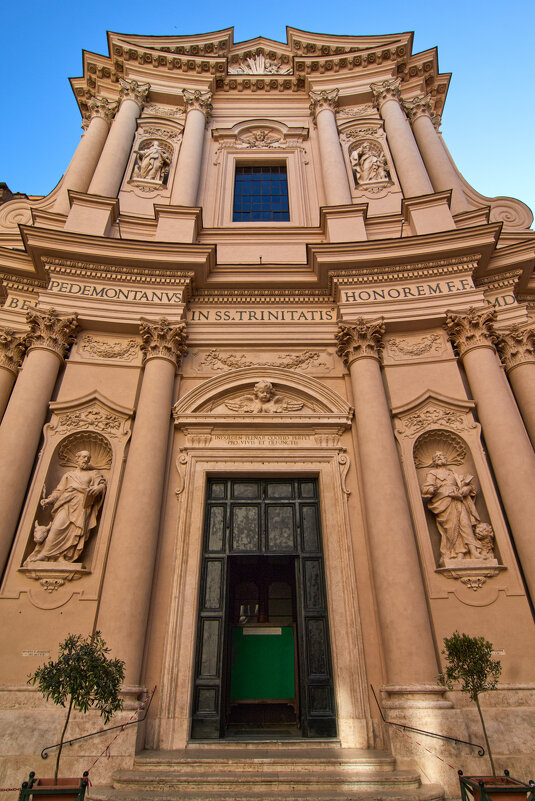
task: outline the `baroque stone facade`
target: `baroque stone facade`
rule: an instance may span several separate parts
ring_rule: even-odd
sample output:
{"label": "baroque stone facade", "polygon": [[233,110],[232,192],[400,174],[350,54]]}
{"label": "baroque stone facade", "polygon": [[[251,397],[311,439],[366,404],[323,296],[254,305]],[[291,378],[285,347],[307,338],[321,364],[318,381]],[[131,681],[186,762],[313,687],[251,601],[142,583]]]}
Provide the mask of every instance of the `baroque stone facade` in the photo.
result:
{"label": "baroque stone facade", "polygon": [[[133,784],[137,792],[166,789],[157,760],[170,770],[207,740],[230,751],[238,772],[260,737],[281,798],[309,774],[318,798],[330,798],[335,763],[358,784],[352,749],[371,750],[378,794],[405,780],[400,797],[426,799],[457,796],[455,768],[486,774],[476,748],[434,739],[427,750],[384,723],[369,687],[374,688],[387,720],[480,743],[475,711],[436,683],[444,662],[440,643],[456,629],[491,640],[504,668],[498,691],[483,698],[499,767],[528,780],[533,762],[535,547],[535,355],[532,215],[521,201],[485,198],[467,184],[454,165],[438,131],[450,75],[439,73],[436,52],[411,53],[411,35],[333,36],[288,29],[288,42],[234,42],[231,29],[201,36],[133,37],[110,33],[110,55],[86,53],[83,75],[71,80],[84,122],[84,134],[60,183],[47,198],[10,197],[0,207],[0,509],[1,612],[0,731],[6,732],[0,785],[11,786],[40,765],[39,751],[58,737],[57,712],[36,699],[25,679],[68,633],[101,630],[114,655],[126,661],[125,706],[117,725],[136,715],[150,688],[158,686],[144,724],[123,731],[108,760],[97,759],[105,744],[98,737],[66,755],[67,772],[92,770],[89,798],[99,801]],[[225,797],[215,757],[214,792]],[[100,727],[90,715],[79,734]],[[24,717],[24,741],[16,734]]]}

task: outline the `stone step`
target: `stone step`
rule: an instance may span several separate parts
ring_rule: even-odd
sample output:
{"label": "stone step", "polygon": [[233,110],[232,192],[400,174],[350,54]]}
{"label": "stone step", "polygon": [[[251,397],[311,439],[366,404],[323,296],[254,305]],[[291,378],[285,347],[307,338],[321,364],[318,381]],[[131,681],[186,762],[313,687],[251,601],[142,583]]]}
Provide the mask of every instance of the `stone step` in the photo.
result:
{"label": "stone step", "polygon": [[174,771],[117,771],[112,777],[114,788],[121,790],[129,790],[136,789],[158,791],[164,788],[177,791],[183,789],[201,791],[209,787],[218,791],[269,790],[273,792],[280,787],[291,786],[292,790],[306,790],[312,788],[347,790],[357,787],[365,789],[399,787],[413,789],[420,787],[419,773],[412,771],[396,771],[386,774],[373,771],[367,772],[356,772],[347,767],[331,766],[330,770],[317,770],[315,765],[297,766],[292,769],[287,765],[280,771],[270,764],[264,764],[256,771],[242,771],[235,764],[232,770],[223,770],[213,767],[207,770],[192,769],[178,773]]}
{"label": "stone step", "polygon": [[336,747],[304,749],[301,741],[300,748],[286,749],[267,747],[253,749],[212,747],[204,749],[192,748],[177,752],[167,752],[161,751],[143,752],[135,758],[134,769],[145,771],[170,771],[181,773],[192,769],[225,771],[238,769],[244,772],[257,772],[269,767],[273,770],[283,770],[289,766],[297,770],[309,769],[312,762],[315,770],[327,770],[334,769],[357,772],[366,772],[371,770],[382,773],[394,771],[395,761],[391,755],[376,750],[354,749],[343,749]]}
{"label": "stone step", "polygon": [[304,792],[292,787],[279,787],[257,791],[244,791],[234,788],[230,791],[214,791],[211,787],[196,791],[183,788],[179,789],[142,790],[138,788],[133,789],[119,790],[113,787],[97,786],[90,787],[86,795],[87,801],[275,801],[338,801],[444,801],[443,787],[436,784],[422,785],[417,788],[408,789],[390,788],[386,782],[383,788],[353,788],[349,791],[330,788],[307,788]]}

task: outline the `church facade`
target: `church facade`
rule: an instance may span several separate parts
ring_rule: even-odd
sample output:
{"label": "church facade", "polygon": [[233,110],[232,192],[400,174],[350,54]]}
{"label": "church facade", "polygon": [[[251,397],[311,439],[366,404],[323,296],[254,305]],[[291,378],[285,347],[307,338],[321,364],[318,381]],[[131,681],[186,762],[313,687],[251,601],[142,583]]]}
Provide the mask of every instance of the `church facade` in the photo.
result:
{"label": "church facade", "polygon": [[[67,774],[91,769],[93,798],[118,769],[135,773],[136,754],[188,754],[200,749],[296,748],[391,754],[399,768],[421,775],[421,799],[456,795],[456,771],[488,773],[477,748],[389,727],[382,719],[476,743],[483,742],[475,706],[436,683],[444,664],[443,640],[456,630],[490,639],[503,668],[498,690],[481,697],[497,766],[527,781],[534,761],[535,437],[535,241],[530,210],[517,199],[481,196],[457,170],[438,130],[450,76],[439,72],[436,50],[412,53],[412,35],[333,36],[288,29],[286,44],[261,38],[236,44],[230,29],[196,36],[131,36],[109,33],[109,55],[83,53],[83,76],[70,81],[83,118],[83,136],[58,186],[46,197],[13,196],[0,206],[0,509],[2,655],[0,729],[5,744],[0,783],[11,787],[30,769],[43,773],[40,750],[57,742],[62,712],[41,700],[26,680],[68,634],[101,631],[114,656],[126,660],[125,707],[113,722],[134,721],[145,698],[156,688],[143,722],[124,730],[110,748],[111,759],[100,758],[114,731],[73,745],[64,756]],[[96,716],[76,717],[72,738],[101,728]]]}

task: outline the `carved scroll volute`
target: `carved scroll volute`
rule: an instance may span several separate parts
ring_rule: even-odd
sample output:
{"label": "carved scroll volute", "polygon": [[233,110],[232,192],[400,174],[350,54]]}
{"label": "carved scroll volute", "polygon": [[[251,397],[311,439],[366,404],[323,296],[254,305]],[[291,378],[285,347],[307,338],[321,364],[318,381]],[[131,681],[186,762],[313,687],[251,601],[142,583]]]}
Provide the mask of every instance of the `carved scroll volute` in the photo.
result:
{"label": "carved scroll volute", "polygon": [[183,89],[182,93],[184,100],[184,104],[186,113],[193,109],[202,111],[207,119],[211,115],[212,107],[211,101],[212,97],[212,93],[209,91]]}
{"label": "carved scroll volute", "polygon": [[507,331],[502,331],[498,337],[497,342],[497,346],[507,371],[509,371],[518,365],[530,362],[535,362],[535,328],[523,328],[518,325],[514,325]]}
{"label": "carved scroll volute", "polygon": [[411,123],[413,123],[419,116],[427,116],[431,119],[433,115],[432,103],[430,94],[416,96],[408,100],[403,101],[402,105]]}
{"label": "carved scroll volute", "polygon": [[477,309],[471,306],[465,314],[458,314],[450,311],[446,312],[446,326],[449,336],[461,358],[472,349],[482,347],[493,348],[497,340],[497,336],[494,325],[497,315],[495,308]]}
{"label": "carved scroll volute", "polygon": [[42,312],[32,309],[27,312],[26,319],[30,329],[27,339],[28,349],[39,348],[50,350],[57,354],[60,358],[64,357],[70,345],[74,343],[78,327],[77,314],[62,319],[54,308]]}
{"label": "carved scroll volute", "polygon": [[308,93],[311,100],[309,108],[314,121],[315,121],[318,113],[322,110],[326,108],[334,112],[338,106],[339,89],[333,89],[331,90],[312,91]]}
{"label": "carved scroll volute", "polygon": [[346,367],[359,358],[374,358],[381,362],[383,346],[382,340],[385,330],[383,317],[375,321],[370,321],[359,317],[355,322],[350,324],[340,323],[336,337],[338,342],[337,353],[343,360]]}
{"label": "carved scroll volute", "polygon": [[183,321],[174,327],[165,317],[157,321],[141,320],[140,325],[140,331],[142,340],[141,349],[143,353],[143,363],[145,364],[149,359],[162,358],[172,361],[177,368],[187,351],[186,338],[187,340],[186,325]]}
{"label": "carved scroll volute", "polygon": [[372,83],[370,86],[374,96],[374,104],[379,111],[381,107],[385,102],[393,99],[399,102],[401,95],[401,78],[397,78],[377,83]]}
{"label": "carved scroll volute", "polygon": [[18,336],[11,328],[0,328],[0,366],[8,370],[16,375],[21,364],[28,345],[25,336]]}
{"label": "carved scroll volute", "polygon": [[150,90],[150,83],[141,83],[135,80],[128,80],[120,78],[119,81],[121,86],[120,95],[120,101],[128,99],[133,101],[138,105],[140,109],[142,108]]}

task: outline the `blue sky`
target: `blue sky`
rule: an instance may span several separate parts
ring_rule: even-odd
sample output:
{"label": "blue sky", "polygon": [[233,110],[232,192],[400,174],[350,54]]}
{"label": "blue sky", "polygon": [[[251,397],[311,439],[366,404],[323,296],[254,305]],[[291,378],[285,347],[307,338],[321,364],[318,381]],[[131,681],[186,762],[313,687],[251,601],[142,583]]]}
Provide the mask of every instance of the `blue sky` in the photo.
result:
{"label": "blue sky", "polygon": [[291,0],[237,1],[198,0],[186,4],[161,0],[153,4],[136,0],[95,1],[71,3],[28,0],[23,5],[6,1],[0,11],[2,38],[0,70],[3,110],[0,132],[0,177],[12,190],[44,195],[52,189],[66,168],[80,137],[80,116],[67,78],[82,74],[81,49],[107,53],[106,30],[145,34],[191,34],[235,26],[235,42],[262,35],[285,42],[285,26],[336,34],[379,34],[415,30],[414,51],[438,47],[440,71],[453,73],[442,123],[443,136],[461,171],[478,191],[488,196],[507,195],[520,198],[535,211],[535,172],[532,141],[535,135],[535,2],[526,0],[460,0],[368,1],[316,0],[300,3]]}

